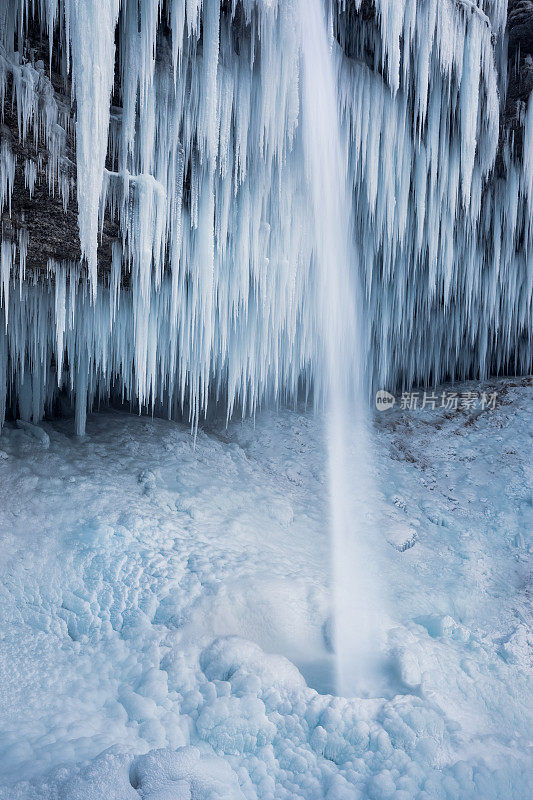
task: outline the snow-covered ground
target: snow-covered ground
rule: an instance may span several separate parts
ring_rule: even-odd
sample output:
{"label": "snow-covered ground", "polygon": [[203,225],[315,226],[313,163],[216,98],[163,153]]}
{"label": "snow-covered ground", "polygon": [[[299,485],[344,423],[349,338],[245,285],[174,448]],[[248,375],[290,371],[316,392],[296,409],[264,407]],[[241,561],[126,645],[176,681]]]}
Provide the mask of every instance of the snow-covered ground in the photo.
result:
{"label": "snow-covered ground", "polygon": [[495,411],[388,411],[376,415],[372,459],[379,500],[364,522],[377,529],[374,565],[384,599],[383,625],[387,638],[378,691],[370,690],[366,698],[346,699],[327,694],[333,687],[329,578],[330,553],[323,420],[302,410],[260,413],[255,422],[207,425],[195,442],[185,426],[113,412],[90,416],[85,440],[73,438],[73,420],[44,422],[40,431],[8,424],[0,437],[0,796],[4,800],[289,800],[433,799],[524,800],[532,794],[530,735],[533,728],[528,560],[533,549],[533,405],[531,380],[494,382],[499,398]]}

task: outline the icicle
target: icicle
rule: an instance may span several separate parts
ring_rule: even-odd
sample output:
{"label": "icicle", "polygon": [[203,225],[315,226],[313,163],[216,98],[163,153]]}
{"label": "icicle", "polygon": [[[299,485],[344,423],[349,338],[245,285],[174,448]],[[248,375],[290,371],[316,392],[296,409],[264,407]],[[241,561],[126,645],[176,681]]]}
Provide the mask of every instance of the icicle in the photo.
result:
{"label": "icicle", "polygon": [[58,386],[61,387],[64,350],[64,337],[66,326],[66,270],[61,267],[55,269],[55,317],[56,339],[57,367],[57,378]]}
{"label": "icicle", "polygon": [[110,113],[110,102],[114,79],[115,49],[115,28],[118,20],[119,0],[64,0],[68,21],[72,55],[73,81],[77,106],[76,135],[78,221],[82,254],[87,258],[93,298],[96,296],[97,284],[98,216],[107,148]]}
{"label": "icicle", "polygon": [[11,272],[14,259],[15,251],[14,247],[10,241],[2,240],[0,247],[0,303],[4,308],[5,328],[7,332],[8,323],[9,305],[11,276]]}
{"label": "icicle", "polygon": [[533,211],[533,91],[530,96],[528,105],[524,131],[523,152],[523,191],[528,203],[529,208]]}

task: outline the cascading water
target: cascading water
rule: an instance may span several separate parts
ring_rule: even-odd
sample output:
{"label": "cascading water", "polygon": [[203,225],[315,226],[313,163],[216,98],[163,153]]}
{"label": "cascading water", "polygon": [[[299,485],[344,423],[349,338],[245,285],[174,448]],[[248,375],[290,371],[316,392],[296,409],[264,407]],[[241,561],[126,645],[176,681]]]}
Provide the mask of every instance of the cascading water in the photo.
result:
{"label": "cascading water", "polygon": [[365,680],[371,672],[376,651],[376,587],[369,578],[368,556],[363,539],[368,536],[365,503],[371,502],[371,491],[366,460],[368,452],[364,410],[368,394],[364,386],[364,361],[362,357],[360,323],[361,307],[350,213],[351,204],[347,184],[348,154],[342,143],[337,99],[338,91],[329,36],[321,0],[299,0],[299,13],[302,31],[303,95],[302,119],[306,174],[310,190],[314,227],[314,263],[317,292],[316,325],[320,335],[316,386],[327,412],[326,438],[328,455],[330,506],[333,551],[332,570],[334,609],[334,645],[337,669],[337,690],[346,695],[365,690]]}

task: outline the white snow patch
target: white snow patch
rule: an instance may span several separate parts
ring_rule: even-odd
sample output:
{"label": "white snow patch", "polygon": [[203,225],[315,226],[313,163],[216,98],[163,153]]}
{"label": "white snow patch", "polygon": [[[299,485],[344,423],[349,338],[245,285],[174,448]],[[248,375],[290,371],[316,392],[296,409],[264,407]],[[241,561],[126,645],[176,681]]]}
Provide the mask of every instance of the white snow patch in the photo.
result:
{"label": "white snow patch", "polygon": [[[431,798],[519,800],[529,796],[532,778],[527,752],[532,720],[528,700],[532,690],[527,575],[531,548],[532,473],[524,442],[531,440],[530,386],[500,381],[501,406],[471,422],[467,415],[415,418],[397,409],[378,420],[371,469],[382,478],[375,530],[383,530],[383,541],[376,541],[383,583],[390,595],[390,619],[384,620],[388,665],[367,698],[345,698],[317,693],[305,680],[328,659],[329,540],[324,518],[327,492],[321,418],[298,412],[263,413],[255,422],[200,429],[195,445],[187,427],[116,413],[89,416],[86,440],[74,438],[71,421],[47,423],[49,450],[29,446],[23,432],[8,424],[0,438],[0,502],[2,647],[0,651],[0,799],[5,800],[108,800],[207,798],[365,800]],[[389,545],[384,521],[405,519],[418,533],[417,545],[401,552]],[[432,511],[447,518],[446,527],[431,522]],[[179,510],[186,498],[191,513]]]}

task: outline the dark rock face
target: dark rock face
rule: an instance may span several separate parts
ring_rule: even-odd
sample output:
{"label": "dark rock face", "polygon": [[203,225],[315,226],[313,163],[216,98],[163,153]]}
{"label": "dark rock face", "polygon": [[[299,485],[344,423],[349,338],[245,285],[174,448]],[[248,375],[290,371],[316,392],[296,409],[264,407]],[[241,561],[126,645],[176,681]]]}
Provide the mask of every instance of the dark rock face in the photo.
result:
{"label": "dark rock face", "polygon": [[504,137],[507,133],[512,137],[517,153],[521,151],[521,142],[520,105],[528,102],[529,97],[533,91],[533,0],[509,0],[508,21],[507,29],[508,35],[508,86],[502,121]]}
{"label": "dark rock face", "polygon": [[509,0],[508,21],[509,47],[513,52],[520,49],[523,58],[533,53],[533,0]]}
{"label": "dark rock face", "polygon": [[[27,264],[30,269],[40,271],[45,270],[49,259],[63,260],[78,260],[80,256],[77,222],[76,199],[72,198],[65,212],[61,196],[50,194],[46,177],[47,152],[45,148],[35,147],[33,137],[28,137],[24,145],[18,138],[16,115],[8,108],[1,131],[2,141],[7,141],[16,159],[15,177],[11,202],[11,215],[6,207],[2,216],[2,227],[4,236],[16,240],[20,228],[28,232]],[[39,164],[39,158],[43,159],[37,169],[37,177],[32,197],[25,185],[24,164],[26,160]],[[75,155],[72,148],[72,173],[75,174]]]}
{"label": "dark rock face", "polygon": [[[3,111],[3,123],[0,127],[0,142],[7,141],[16,159],[16,166],[11,209],[4,209],[1,219],[3,237],[16,241],[20,229],[25,230],[28,236],[27,267],[31,271],[43,274],[50,259],[79,261],[81,256],[77,221],[75,149],[74,134],[68,136],[66,161],[64,166],[71,188],[71,195],[66,210],[58,193],[50,194],[46,174],[47,152],[29,136],[24,144],[20,141],[16,111],[10,102],[6,100]],[[509,0],[508,23],[508,87],[502,115],[501,150],[509,142],[516,153],[520,155],[522,134],[521,117],[524,106],[533,90],[533,0]],[[338,38],[348,57],[357,58],[376,71],[381,71],[382,66],[373,45],[379,37],[379,25],[373,0],[362,0],[359,9],[355,11],[355,4],[348,4],[338,23]],[[100,275],[107,274],[110,265],[112,244],[118,235],[118,226],[108,217],[104,222],[98,253]],[[70,105],[70,91],[66,80],[60,73],[60,67],[54,60],[50,77],[55,93],[65,107]],[[38,26],[32,25],[27,44],[34,58],[48,59],[47,43],[43,42]],[[238,4],[234,19],[235,43],[236,51],[249,34],[242,9]],[[25,184],[24,162],[31,159],[37,166],[37,178],[32,198]],[[221,0],[221,14],[231,14],[232,4],[229,0]],[[496,168],[499,173],[504,169],[501,153]]]}
{"label": "dark rock face", "polygon": [[337,21],[337,38],[342,49],[349,58],[365,64],[372,70],[381,72],[382,68],[379,51],[380,34],[379,25],[373,0],[362,0],[359,10],[356,10],[355,3],[348,3],[344,9],[340,11]]}
{"label": "dark rock face", "polygon": [[[73,133],[67,136],[66,156],[62,164],[62,170],[70,184],[71,194],[66,210],[58,191],[50,192],[46,171],[49,154],[46,148],[39,143],[35,144],[33,135],[28,135],[24,143],[20,140],[16,111],[10,102],[5,102],[3,123],[0,127],[0,142],[7,142],[16,160],[15,176],[11,201],[11,210],[5,208],[0,219],[4,237],[16,241],[20,229],[27,233],[28,239],[26,263],[30,271],[40,273],[46,271],[49,260],[64,261],[80,261],[81,255],[77,222],[75,141]],[[99,248],[99,271],[107,272],[111,259],[111,246],[118,233],[118,226],[106,218]],[[26,161],[32,161],[36,166],[36,179],[32,197],[26,185],[24,166]],[[56,96],[63,98],[59,76],[54,73],[53,82]]]}

